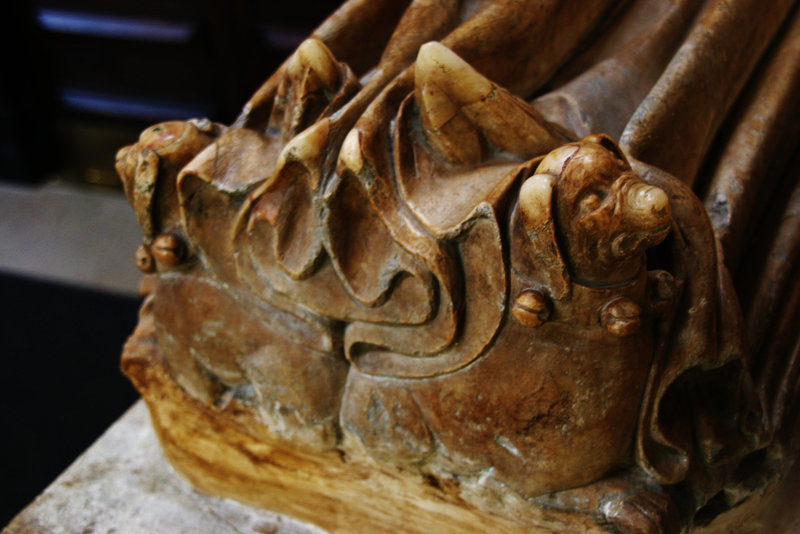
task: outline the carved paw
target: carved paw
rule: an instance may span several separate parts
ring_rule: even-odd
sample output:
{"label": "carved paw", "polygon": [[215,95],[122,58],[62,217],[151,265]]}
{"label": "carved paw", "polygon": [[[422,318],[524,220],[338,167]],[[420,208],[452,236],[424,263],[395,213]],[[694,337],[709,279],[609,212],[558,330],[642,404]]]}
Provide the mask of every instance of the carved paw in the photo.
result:
{"label": "carved paw", "polygon": [[603,510],[608,521],[620,531],[626,534],[678,534],[680,529],[678,513],[674,503],[671,498],[663,494],[645,490],[604,504]]}

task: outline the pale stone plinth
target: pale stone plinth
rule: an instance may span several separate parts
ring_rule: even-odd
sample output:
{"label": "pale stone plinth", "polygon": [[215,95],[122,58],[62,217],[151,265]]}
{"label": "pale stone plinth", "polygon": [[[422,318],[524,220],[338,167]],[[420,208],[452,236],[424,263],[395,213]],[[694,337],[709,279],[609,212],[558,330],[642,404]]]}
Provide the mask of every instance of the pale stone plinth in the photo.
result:
{"label": "pale stone plinth", "polygon": [[[206,495],[194,489],[174,472],[164,458],[153,431],[145,405],[140,400],[125,414],[91,447],[30,505],[17,516],[0,534],[326,534],[323,530],[288,517],[249,507],[230,500]],[[800,532],[800,461],[778,486],[745,502],[742,506],[720,516],[707,527],[698,529],[696,534],[723,534],[734,530],[751,534]]]}
{"label": "pale stone plinth", "polygon": [[226,533],[293,534],[322,534],[322,530],[295,520],[245,506],[230,500],[208,496],[197,491],[175,473],[164,458],[152,429],[147,411],[140,400],[126,413],[94,444],[3,530],[1,534],[84,534],[222,534]]}

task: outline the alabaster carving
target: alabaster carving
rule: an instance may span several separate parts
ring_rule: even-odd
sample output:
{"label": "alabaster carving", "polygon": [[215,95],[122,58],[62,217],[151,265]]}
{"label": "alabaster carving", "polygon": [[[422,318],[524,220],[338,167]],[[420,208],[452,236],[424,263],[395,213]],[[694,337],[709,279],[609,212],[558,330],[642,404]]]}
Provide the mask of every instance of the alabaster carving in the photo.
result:
{"label": "alabaster carving", "polygon": [[[123,355],[123,368],[146,398],[164,449],[176,468],[201,488],[293,514],[333,531],[676,532],[703,528],[777,483],[792,461],[798,381],[796,318],[798,285],[791,275],[799,243],[796,175],[782,169],[797,141],[796,128],[784,115],[793,111],[800,26],[788,0],[775,1],[766,11],[745,0],[527,1],[349,0],[316,31],[255,94],[231,127],[203,120],[157,124],[117,155],[117,167],[145,237],[135,259],[144,273],[141,320]],[[795,216],[771,223],[763,214],[775,204]],[[767,246],[756,254],[741,243],[759,237]]]}

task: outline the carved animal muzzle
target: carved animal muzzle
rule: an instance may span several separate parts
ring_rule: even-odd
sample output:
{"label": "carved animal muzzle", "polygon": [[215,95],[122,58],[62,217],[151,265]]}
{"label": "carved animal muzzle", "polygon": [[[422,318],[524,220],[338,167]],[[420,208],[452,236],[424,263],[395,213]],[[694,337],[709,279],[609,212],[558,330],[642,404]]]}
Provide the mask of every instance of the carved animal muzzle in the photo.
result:
{"label": "carved animal muzzle", "polygon": [[[578,281],[590,285],[620,284],[633,279],[639,272],[645,250],[661,242],[669,232],[671,217],[669,200],[664,190],[646,183],[633,171],[620,150],[612,140],[604,136],[589,136],[581,141],[561,147],[549,154],[538,167],[534,181],[542,181],[543,176],[552,176],[552,200],[544,199],[547,203],[552,202],[559,246],[569,270]],[[531,188],[523,186],[523,192]]]}
{"label": "carved animal muzzle", "polygon": [[[175,224],[179,216],[175,190],[175,183],[179,170],[223,132],[223,127],[206,119],[198,120],[194,119],[189,121],[172,121],[159,124],[143,130],[137,143],[120,149],[117,154],[115,167],[123,183],[126,196],[133,207],[144,236],[144,248],[137,255],[137,263],[143,271],[150,272],[153,266],[149,246],[160,233],[168,231]],[[155,258],[167,259],[166,263],[173,264],[178,260],[166,252],[167,247]]]}
{"label": "carved animal muzzle", "polygon": [[614,235],[611,242],[611,256],[616,259],[625,259],[645,250],[661,242],[666,236],[669,230],[671,215],[668,197],[662,189],[646,184],[635,173],[629,172],[618,178],[620,193],[617,202],[620,217],[619,232]]}

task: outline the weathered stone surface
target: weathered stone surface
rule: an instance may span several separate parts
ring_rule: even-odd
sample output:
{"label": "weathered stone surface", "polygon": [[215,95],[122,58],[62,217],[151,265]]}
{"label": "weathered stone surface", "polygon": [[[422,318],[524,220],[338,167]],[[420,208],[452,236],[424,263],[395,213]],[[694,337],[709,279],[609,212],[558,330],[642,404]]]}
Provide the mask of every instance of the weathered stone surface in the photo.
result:
{"label": "weathered stone surface", "polygon": [[249,507],[228,499],[209,496],[199,492],[175,473],[166,461],[155,437],[146,408],[140,400],[125,414],[34,501],[3,530],[3,534],[215,534],[231,533],[248,534],[324,534],[320,529],[287,517]]}

